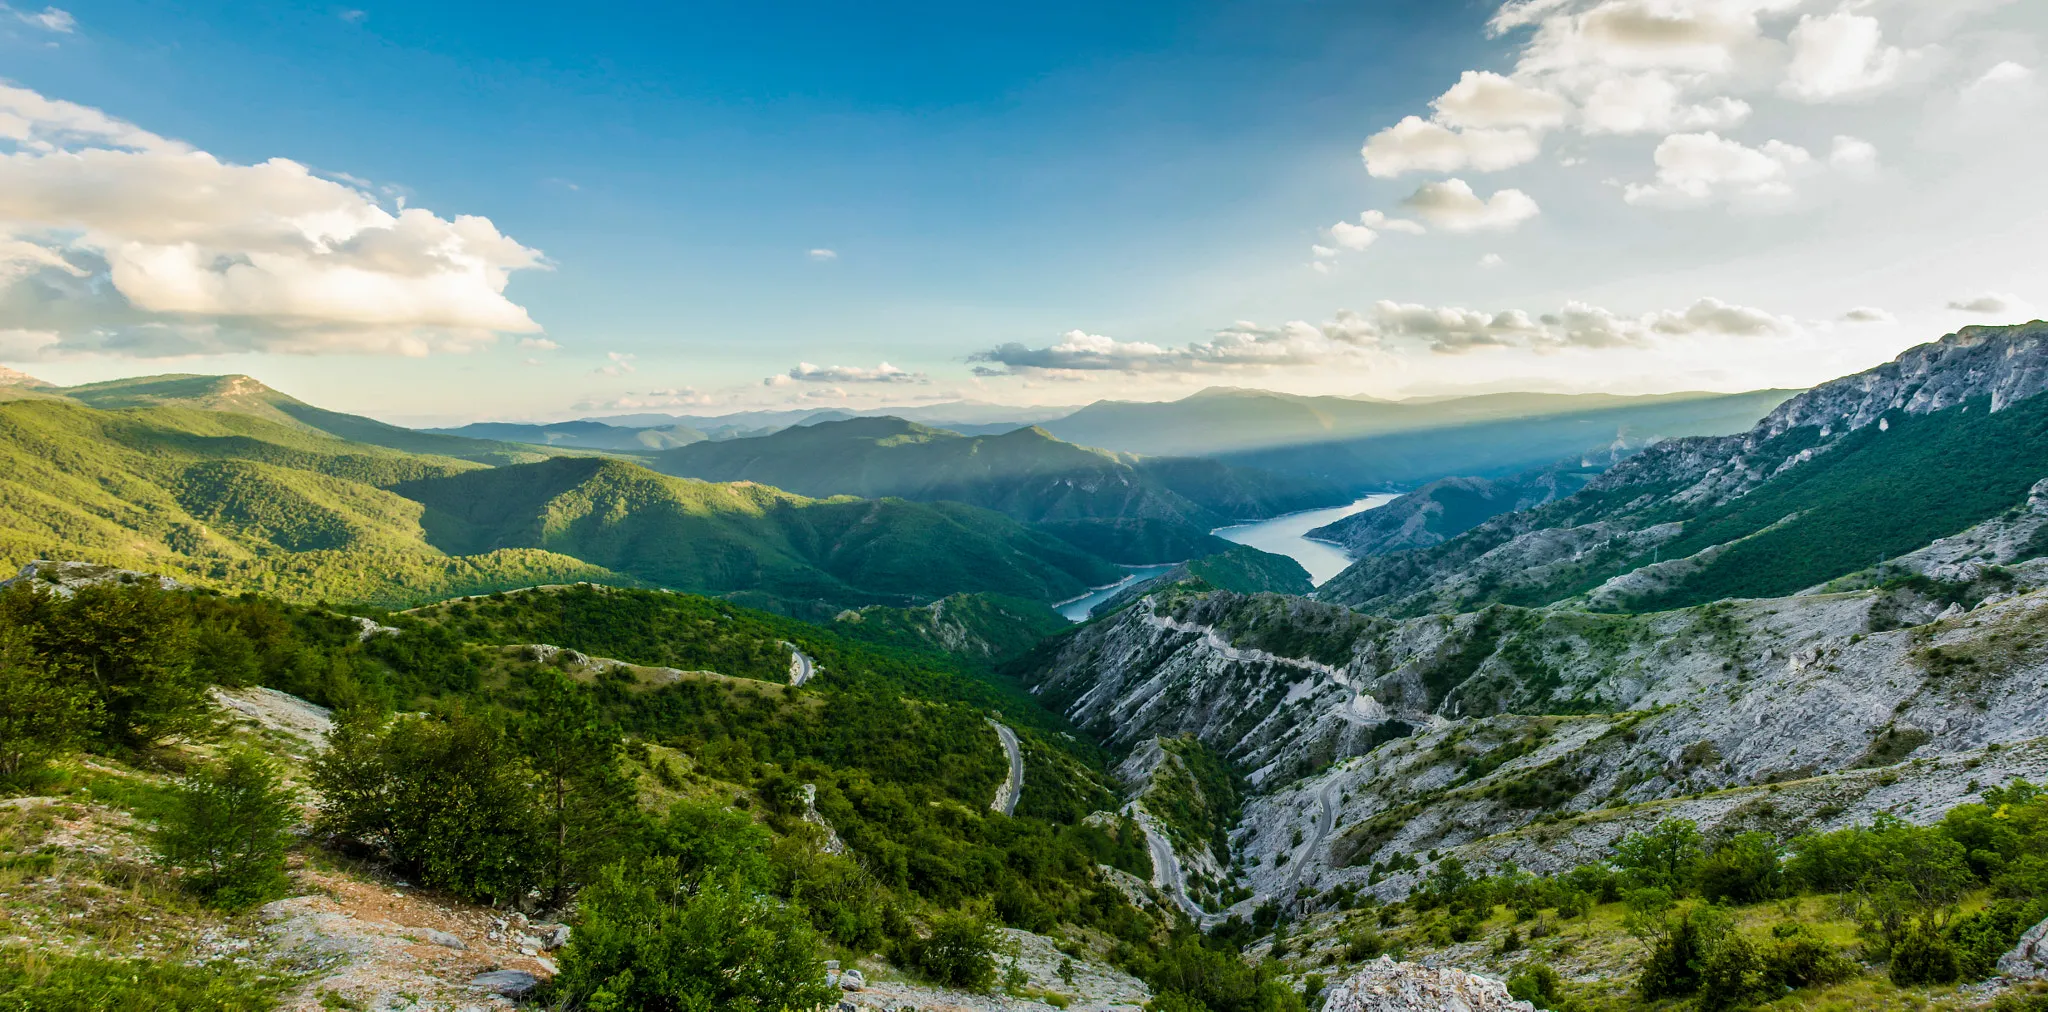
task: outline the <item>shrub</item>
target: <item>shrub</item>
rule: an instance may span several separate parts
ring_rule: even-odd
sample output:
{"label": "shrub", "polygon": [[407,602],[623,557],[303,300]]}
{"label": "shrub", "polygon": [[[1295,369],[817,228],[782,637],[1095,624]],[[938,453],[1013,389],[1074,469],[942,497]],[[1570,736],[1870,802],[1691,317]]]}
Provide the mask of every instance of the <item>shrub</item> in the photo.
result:
{"label": "shrub", "polygon": [[1889,975],[1893,983],[1902,986],[1921,984],[1940,984],[1956,982],[1960,975],[1960,962],[1954,946],[1937,932],[1923,923],[1906,932],[1892,947]]}
{"label": "shrub", "polygon": [[95,699],[79,685],[56,678],[33,652],[22,629],[0,626],[0,783],[24,785],[36,776],[50,758],[76,745],[98,719]]}
{"label": "shrub", "polygon": [[912,965],[933,982],[978,993],[985,993],[993,989],[996,981],[996,957],[1003,948],[1003,938],[994,924],[985,917],[971,911],[948,911],[933,918],[928,934],[912,944]]}
{"label": "shrub", "polygon": [[1823,986],[1851,979],[1859,973],[1857,965],[1834,946],[1802,924],[1782,923],[1773,928],[1774,941],[1763,952],[1765,979],[1775,986],[1794,989]]}
{"label": "shrub", "polygon": [[578,920],[551,990],[558,999],[589,1012],[679,1012],[713,1008],[738,1012],[769,1012],[784,1008],[813,1008],[829,1003],[835,995],[824,983],[817,957],[815,934],[796,911],[761,898],[726,877],[711,875],[693,886],[684,880],[674,859],[657,857],[634,863],[620,862],[603,869],[578,897]]}
{"label": "shrub", "polygon": [[[1637,989],[1645,998],[1682,997],[1700,990],[1708,961],[1727,930],[1726,916],[1713,906],[1693,904],[1654,913],[1631,911],[1629,929],[1649,945],[1651,950],[1637,981]],[[1631,897],[1631,906],[1638,906],[1638,897]],[[1656,892],[1643,889],[1639,894]]]}
{"label": "shrub", "polygon": [[165,862],[186,868],[183,884],[212,904],[229,909],[243,909],[284,895],[290,886],[283,864],[298,817],[296,792],[285,786],[277,763],[254,751],[239,748],[200,768],[179,783],[173,793],[170,811],[156,832],[156,843]]}
{"label": "shrub", "polygon": [[163,592],[152,585],[83,587],[69,599],[19,586],[0,594],[0,627],[19,628],[54,678],[66,685],[91,686],[95,698],[93,736],[104,746],[134,749],[174,735],[199,733],[210,726],[205,679],[191,668],[191,624],[178,595]]}
{"label": "shrub", "polygon": [[200,1009],[209,1012],[264,1012],[273,1008],[286,980],[259,978],[248,971],[221,964],[194,966],[173,962],[128,961],[60,955],[15,948],[0,950],[0,1012],[171,1012]]}
{"label": "shrub", "polygon": [[1522,965],[1516,973],[1507,980],[1507,989],[1512,998],[1531,1003],[1536,1009],[1565,1011],[1575,1007],[1565,995],[1562,977],[1549,965],[1539,962],[1531,962]]}
{"label": "shrub", "polygon": [[1745,1007],[1764,997],[1768,990],[1763,961],[1754,944],[1741,934],[1731,930],[1723,933],[1711,946],[1699,972],[1699,1007],[1707,1012]]}
{"label": "shrub", "polygon": [[1712,901],[1745,904],[1757,902],[1779,895],[1782,891],[1783,873],[1780,867],[1780,848],[1770,833],[1746,832],[1725,840],[1697,864],[1695,879],[1701,896]]}
{"label": "shrub", "polygon": [[1677,896],[1692,882],[1695,868],[1703,856],[1702,838],[1695,824],[1689,820],[1667,819],[1645,832],[1631,834],[1616,844],[1613,862],[1635,885],[1667,889]]}

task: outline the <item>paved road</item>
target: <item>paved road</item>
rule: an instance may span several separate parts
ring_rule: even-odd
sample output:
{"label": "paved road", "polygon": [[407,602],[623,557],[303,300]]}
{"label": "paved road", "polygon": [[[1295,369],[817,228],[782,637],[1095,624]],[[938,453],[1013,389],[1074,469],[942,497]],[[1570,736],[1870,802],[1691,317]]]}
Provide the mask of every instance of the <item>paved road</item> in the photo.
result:
{"label": "paved road", "polygon": [[1013,815],[1021,793],[1024,769],[1020,746],[1017,738],[1012,729],[990,718],[989,722],[996,731],[1009,760],[1009,772],[1007,780],[999,789],[991,808],[1007,815]]}
{"label": "paved road", "polygon": [[799,650],[792,644],[784,644],[790,646],[792,653],[790,669],[790,685],[795,686],[802,686],[813,677],[815,672],[813,660]]}
{"label": "paved road", "polygon": [[1295,852],[1290,861],[1290,872],[1283,888],[1276,898],[1284,908],[1292,906],[1308,856],[1318,853],[1334,828],[1338,813],[1338,807],[1343,781],[1333,778],[1319,794],[1320,808],[1313,837],[1307,843],[1306,847]]}

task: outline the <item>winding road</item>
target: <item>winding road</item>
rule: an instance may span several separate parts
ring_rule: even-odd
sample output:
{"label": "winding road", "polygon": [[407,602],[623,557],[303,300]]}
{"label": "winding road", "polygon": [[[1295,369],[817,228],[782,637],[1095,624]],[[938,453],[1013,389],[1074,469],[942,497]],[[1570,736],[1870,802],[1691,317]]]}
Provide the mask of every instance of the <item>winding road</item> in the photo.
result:
{"label": "winding road", "polygon": [[791,686],[796,687],[803,685],[812,678],[815,672],[814,662],[794,645],[785,643],[792,651],[789,677]]}
{"label": "winding road", "polygon": [[1013,815],[1020,796],[1023,784],[1024,764],[1018,739],[1012,729],[990,718],[987,722],[995,729],[1008,758],[1009,772],[1006,782],[999,788],[991,808],[1006,815]]}
{"label": "winding road", "polygon": [[1344,782],[1333,777],[1319,794],[1320,808],[1313,837],[1308,841],[1305,848],[1298,848],[1290,860],[1290,870],[1286,883],[1276,899],[1285,907],[1293,905],[1306,862],[1305,858],[1318,852],[1334,829],[1338,814],[1339,798]]}

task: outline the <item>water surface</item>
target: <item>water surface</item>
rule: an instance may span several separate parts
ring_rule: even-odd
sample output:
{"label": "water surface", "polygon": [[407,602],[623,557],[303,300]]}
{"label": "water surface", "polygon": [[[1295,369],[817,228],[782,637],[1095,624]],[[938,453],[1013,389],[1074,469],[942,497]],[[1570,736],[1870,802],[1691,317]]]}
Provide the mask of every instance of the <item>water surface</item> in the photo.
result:
{"label": "water surface", "polygon": [[1102,588],[1098,588],[1081,597],[1054,606],[1061,614],[1075,623],[1086,621],[1096,607],[1122,591],[1136,584],[1153,580],[1174,568],[1176,564],[1120,567],[1132,574],[1119,582]]}
{"label": "water surface", "polygon": [[1292,513],[1262,521],[1220,528],[1212,532],[1216,536],[1270,553],[1292,557],[1308,571],[1315,586],[1320,586],[1343,571],[1354,559],[1336,544],[1308,539],[1305,535],[1309,531],[1355,514],[1382,506],[1399,496],[1392,494],[1372,494],[1345,506]]}

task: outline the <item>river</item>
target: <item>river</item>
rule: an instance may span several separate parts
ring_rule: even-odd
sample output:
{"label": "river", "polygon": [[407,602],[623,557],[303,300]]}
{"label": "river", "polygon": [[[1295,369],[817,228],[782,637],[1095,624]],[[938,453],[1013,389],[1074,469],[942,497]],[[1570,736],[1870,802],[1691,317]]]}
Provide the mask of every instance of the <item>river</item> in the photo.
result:
{"label": "river", "polygon": [[1349,554],[1335,544],[1307,539],[1304,535],[1309,531],[1355,514],[1382,506],[1398,497],[1394,494],[1372,494],[1345,506],[1299,512],[1256,522],[1221,528],[1212,532],[1216,536],[1266,552],[1293,558],[1309,572],[1313,585],[1320,586],[1342,572],[1353,561]]}
{"label": "river", "polygon": [[1084,622],[1090,617],[1093,609],[1125,589],[1138,583],[1152,580],[1175,568],[1174,564],[1144,566],[1123,566],[1131,575],[1117,583],[1093,590],[1088,594],[1054,606],[1059,613],[1073,622]]}

